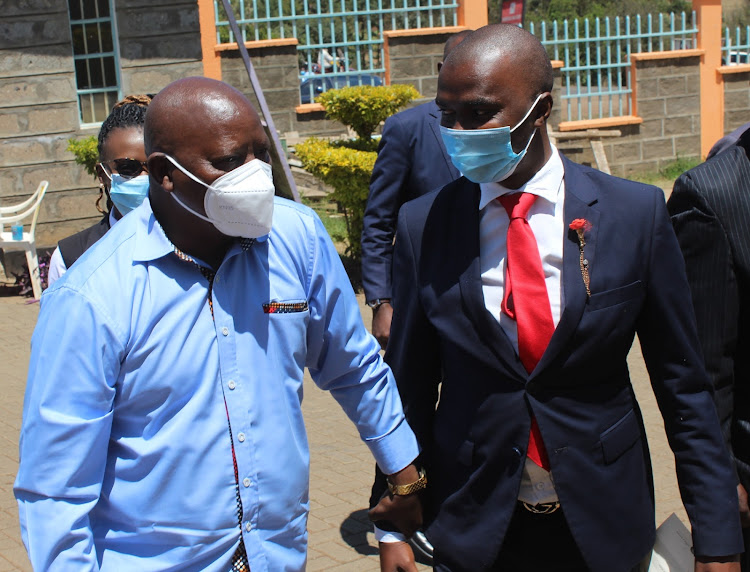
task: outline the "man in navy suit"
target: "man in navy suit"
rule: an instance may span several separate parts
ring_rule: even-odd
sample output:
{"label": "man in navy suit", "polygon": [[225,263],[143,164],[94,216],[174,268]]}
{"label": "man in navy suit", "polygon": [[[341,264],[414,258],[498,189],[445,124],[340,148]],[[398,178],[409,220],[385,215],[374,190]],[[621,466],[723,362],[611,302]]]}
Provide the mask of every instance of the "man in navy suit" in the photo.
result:
{"label": "man in navy suit", "polygon": [[[394,257],[393,323],[386,358],[393,369],[409,421],[422,445],[421,461],[428,481],[423,497],[427,537],[433,545],[437,571],[564,571],[631,572],[650,553],[655,537],[653,480],[642,416],[630,382],[626,358],[637,333],[675,458],[680,491],[691,522],[696,571],[739,570],[738,554],[743,548],[734,475],[721,433],[701,355],[684,264],[660,188],[615,178],[564,159],[548,140],[546,126],[552,104],[552,68],[544,48],[534,36],[515,26],[493,25],[477,30],[449,54],[439,75],[437,98],[446,147],[464,177],[406,204],[400,211]],[[535,264],[540,270],[534,298],[550,318],[521,324],[521,307],[528,309],[529,287],[517,279]],[[381,543],[381,566],[385,571],[412,570],[406,543]],[[528,348],[536,326],[551,329],[540,354],[530,366]],[[525,258],[518,258],[518,237],[508,230],[519,226],[533,237]],[[534,200],[527,215],[508,209],[530,197]],[[387,493],[370,515],[378,523],[390,497]],[[378,478],[372,496],[377,501],[387,482]]]}
{"label": "man in navy suit", "polygon": [[[387,343],[392,315],[391,296],[391,274],[393,243],[398,212],[403,203],[441,187],[461,176],[447,154],[440,133],[440,113],[434,100],[392,115],[385,122],[370,185],[370,191],[363,222],[362,245],[362,275],[366,301],[373,311],[372,332],[384,348]],[[471,32],[466,30],[451,35],[444,46],[444,57]],[[438,62],[438,72],[441,66]]]}

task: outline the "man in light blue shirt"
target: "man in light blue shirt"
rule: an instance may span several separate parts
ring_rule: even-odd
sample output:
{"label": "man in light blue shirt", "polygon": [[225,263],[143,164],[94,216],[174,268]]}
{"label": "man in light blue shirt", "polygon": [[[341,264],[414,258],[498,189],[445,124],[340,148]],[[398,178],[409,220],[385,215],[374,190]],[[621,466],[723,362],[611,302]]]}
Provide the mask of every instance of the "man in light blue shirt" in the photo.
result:
{"label": "man in light blue shirt", "polygon": [[[151,183],[150,198],[116,225],[44,296],[32,346],[20,447],[20,467],[15,486],[24,543],[36,570],[206,570],[303,571],[306,559],[309,453],[301,411],[303,370],[307,366],[318,386],[330,391],[355,424],[379,465],[395,485],[409,485],[420,477],[411,463],[419,453],[414,435],[405,421],[392,374],[380,359],[378,343],[365,331],[348,278],[322,225],[311,209],[274,197],[267,161],[269,144],[256,112],[244,96],[226,84],[203,78],[190,78],[170,84],[154,100],[146,118],[145,137]],[[387,498],[407,533],[420,524],[421,510],[415,494]]]}

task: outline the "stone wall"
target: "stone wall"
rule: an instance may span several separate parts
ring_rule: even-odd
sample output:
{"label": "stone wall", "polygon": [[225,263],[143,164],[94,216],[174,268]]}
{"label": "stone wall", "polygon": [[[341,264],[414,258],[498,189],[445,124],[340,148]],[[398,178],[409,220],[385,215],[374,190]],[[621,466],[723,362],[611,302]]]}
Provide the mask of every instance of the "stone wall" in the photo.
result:
{"label": "stone wall", "polygon": [[[0,108],[0,205],[19,203],[37,188],[39,181],[46,179],[51,183],[42,205],[37,230],[37,246],[53,247],[58,240],[91,224],[100,217],[94,206],[98,190],[94,180],[83,168],[75,164],[73,155],[67,151],[68,139],[96,135],[99,128],[82,129],[80,125],[67,0],[0,0]],[[120,44],[122,93],[156,93],[169,82],[180,77],[203,74],[197,3],[184,0],[118,0],[116,16]]]}
{"label": "stone wall", "polygon": [[438,62],[442,62],[445,42],[454,32],[424,35],[394,35],[390,38],[386,32],[390,64],[389,68],[391,84],[411,84],[420,92],[421,98],[412,104],[416,105],[435,98],[437,87]]}
{"label": "stone wall", "polygon": [[[656,172],[678,158],[700,158],[700,131],[699,54],[687,57],[668,57],[661,59],[635,59],[633,67],[636,106],[635,115],[643,122],[620,125],[612,125],[603,129],[620,130],[622,137],[602,139],[612,174],[624,177],[637,173]],[[579,141],[574,144],[560,145],[566,155],[574,161],[595,166],[590,146]]]}

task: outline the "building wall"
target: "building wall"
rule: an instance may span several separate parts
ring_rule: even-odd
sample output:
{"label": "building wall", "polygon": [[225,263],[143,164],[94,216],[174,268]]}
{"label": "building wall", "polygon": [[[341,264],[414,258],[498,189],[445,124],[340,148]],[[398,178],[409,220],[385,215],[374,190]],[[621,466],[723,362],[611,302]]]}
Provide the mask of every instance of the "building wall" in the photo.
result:
{"label": "building wall", "polygon": [[[0,0],[0,108],[0,205],[22,202],[44,178],[51,183],[43,202],[37,229],[38,247],[52,247],[60,239],[95,222],[100,216],[94,206],[98,191],[97,182],[80,166],[76,165],[72,154],[66,150],[69,139],[98,134],[98,128],[81,129],[80,125],[67,0],[27,0],[23,2]],[[189,75],[202,75],[201,54],[197,4],[193,1],[177,0],[116,0],[116,13],[121,59],[121,86],[123,95],[131,93],[155,93],[172,80]]]}

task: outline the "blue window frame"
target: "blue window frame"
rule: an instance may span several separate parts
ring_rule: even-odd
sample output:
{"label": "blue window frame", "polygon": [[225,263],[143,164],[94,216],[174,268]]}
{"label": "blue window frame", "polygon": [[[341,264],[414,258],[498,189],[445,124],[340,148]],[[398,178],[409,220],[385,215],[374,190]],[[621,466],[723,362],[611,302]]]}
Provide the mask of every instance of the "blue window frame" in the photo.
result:
{"label": "blue window frame", "polygon": [[121,98],[120,83],[120,67],[116,25],[113,0],[68,0],[73,52],[80,119],[83,125],[101,123],[108,116],[113,104]]}

